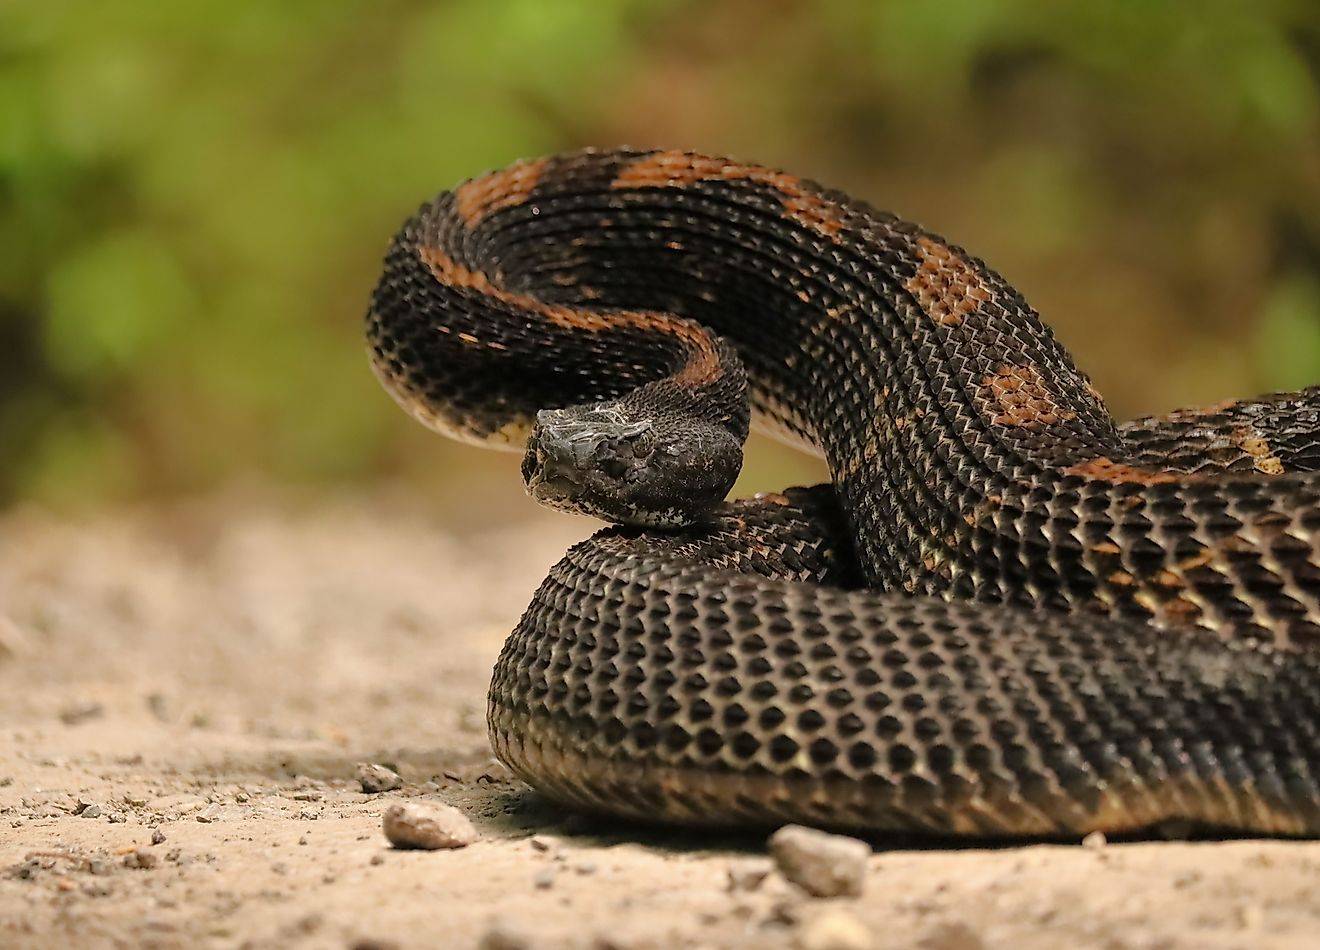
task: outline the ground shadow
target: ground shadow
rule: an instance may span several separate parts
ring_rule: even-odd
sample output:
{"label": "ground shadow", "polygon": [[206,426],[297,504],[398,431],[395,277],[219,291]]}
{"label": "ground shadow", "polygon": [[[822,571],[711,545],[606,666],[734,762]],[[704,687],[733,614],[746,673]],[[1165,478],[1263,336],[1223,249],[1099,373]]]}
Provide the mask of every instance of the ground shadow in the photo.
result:
{"label": "ground shadow", "polygon": [[[515,838],[548,833],[585,845],[604,846],[631,843],[677,853],[718,852],[764,854],[767,838],[775,829],[775,825],[748,829],[688,828],[581,812],[556,803],[520,782],[514,781],[493,791],[490,809],[477,822],[492,835]],[[914,833],[870,833],[838,828],[838,832],[866,841],[878,853],[904,851],[956,852],[961,851],[1004,851],[1033,846],[1050,845],[1076,847],[1081,843],[1081,836],[980,837],[956,837]],[[1144,830],[1106,835],[1106,841],[1113,844],[1175,842],[1219,842],[1245,840],[1296,840],[1287,836],[1243,835],[1174,822]]]}

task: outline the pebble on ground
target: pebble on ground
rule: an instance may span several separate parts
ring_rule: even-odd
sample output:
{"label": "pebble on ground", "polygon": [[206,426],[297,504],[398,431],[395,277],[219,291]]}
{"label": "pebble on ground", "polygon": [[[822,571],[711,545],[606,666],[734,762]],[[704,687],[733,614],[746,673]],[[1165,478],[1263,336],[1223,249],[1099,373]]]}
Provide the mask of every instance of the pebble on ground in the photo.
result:
{"label": "pebble on ground", "polygon": [[478,840],[479,835],[468,819],[458,809],[446,804],[411,802],[399,802],[390,805],[383,813],[383,830],[386,837],[394,847],[402,849],[424,849],[429,850],[462,848]]}
{"label": "pebble on ground", "polygon": [[866,862],[872,851],[867,844],[856,839],[795,825],[787,825],[774,832],[769,841],[771,854],[780,873],[788,880],[814,897],[858,896],[862,892],[866,871]]}
{"label": "pebble on ground", "polygon": [[364,793],[373,794],[397,789],[402,786],[402,779],[398,773],[386,766],[373,763],[361,763],[357,766],[356,777]]}

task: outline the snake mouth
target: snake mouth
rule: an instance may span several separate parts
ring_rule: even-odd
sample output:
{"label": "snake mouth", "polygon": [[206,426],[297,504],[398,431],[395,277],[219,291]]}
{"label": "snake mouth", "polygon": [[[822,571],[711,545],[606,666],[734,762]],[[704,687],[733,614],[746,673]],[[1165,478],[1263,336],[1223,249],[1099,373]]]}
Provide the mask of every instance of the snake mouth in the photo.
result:
{"label": "snake mouth", "polygon": [[560,467],[538,447],[529,451],[528,455],[532,462],[531,472],[526,481],[526,487],[529,495],[541,504],[560,509],[577,510],[575,502],[583,494],[585,487],[572,471]]}

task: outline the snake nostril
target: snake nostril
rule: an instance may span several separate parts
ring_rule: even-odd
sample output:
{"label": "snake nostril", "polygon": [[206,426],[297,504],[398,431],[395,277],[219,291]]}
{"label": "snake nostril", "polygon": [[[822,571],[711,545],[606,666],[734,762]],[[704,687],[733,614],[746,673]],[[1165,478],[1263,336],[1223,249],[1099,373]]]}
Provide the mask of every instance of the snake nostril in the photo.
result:
{"label": "snake nostril", "polygon": [[580,470],[571,447],[562,444],[541,442],[537,447],[534,470],[539,481],[580,484]]}

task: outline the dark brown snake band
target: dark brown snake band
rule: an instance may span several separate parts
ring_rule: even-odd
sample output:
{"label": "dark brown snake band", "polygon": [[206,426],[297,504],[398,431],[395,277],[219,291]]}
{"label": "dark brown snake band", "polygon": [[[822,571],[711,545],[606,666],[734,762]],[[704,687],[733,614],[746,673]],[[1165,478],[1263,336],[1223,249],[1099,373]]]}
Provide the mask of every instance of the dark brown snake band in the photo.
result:
{"label": "dark brown snake band", "polygon": [[[529,784],[561,802],[624,816],[689,824],[768,825],[794,821],[827,827],[1004,836],[1146,829],[1170,821],[1247,833],[1320,834],[1320,388],[1116,425],[1096,391],[1022,296],[978,259],[917,226],[807,181],[768,168],[675,151],[581,151],[530,161],[466,182],[422,208],[394,239],[366,321],[374,368],[390,393],[421,422],[451,436],[525,451],[523,474],[538,500],[616,521],[555,565],[503,649],[490,687],[488,721],[495,753]],[[825,456],[833,484],[725,504],[750,421]]]}

